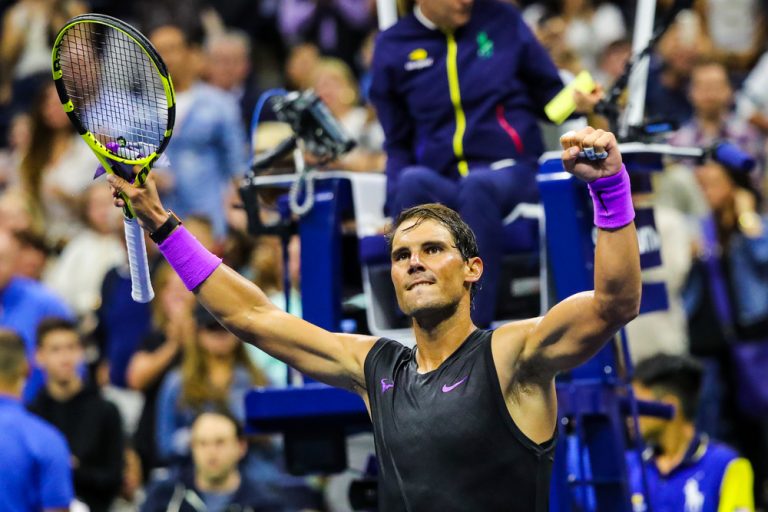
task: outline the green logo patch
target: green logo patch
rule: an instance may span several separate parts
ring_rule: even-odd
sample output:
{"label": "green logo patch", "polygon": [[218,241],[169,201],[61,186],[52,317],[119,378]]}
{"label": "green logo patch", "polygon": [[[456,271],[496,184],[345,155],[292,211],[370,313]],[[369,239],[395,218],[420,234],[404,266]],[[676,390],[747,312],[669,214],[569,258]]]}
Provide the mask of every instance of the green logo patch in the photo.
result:
{"label": "green logo patch", "polygon": [[479,32],[476,39],[478,47],[477,54],[479,58],[487,59],[493,56],[494,44],[485,31]]}

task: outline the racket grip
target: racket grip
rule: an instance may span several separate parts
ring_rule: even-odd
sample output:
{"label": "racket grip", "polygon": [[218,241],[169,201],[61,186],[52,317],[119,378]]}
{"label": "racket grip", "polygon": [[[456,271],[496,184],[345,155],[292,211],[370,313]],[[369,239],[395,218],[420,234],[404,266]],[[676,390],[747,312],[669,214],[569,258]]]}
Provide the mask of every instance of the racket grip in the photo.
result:
{"label": "racket grip", "polygon": [[128,258],[130,270],[132,287],[131,295],[134,301],[140,303],[148,303],[153,299],[154,293],[151,282],[148,263],[145,241],[142,230],[136,218],[129,219],[124,217],[124,224]]}

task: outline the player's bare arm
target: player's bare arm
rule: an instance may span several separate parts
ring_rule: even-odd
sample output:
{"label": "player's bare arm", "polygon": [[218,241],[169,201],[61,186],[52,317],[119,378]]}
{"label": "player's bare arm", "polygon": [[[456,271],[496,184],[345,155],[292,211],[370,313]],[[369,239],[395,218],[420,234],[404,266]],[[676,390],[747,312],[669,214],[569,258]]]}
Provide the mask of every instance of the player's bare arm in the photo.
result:
{"label": "player's bare arm", "polygon": [[[587,361],[622,327],[636,316],[639,310],[641,287],[639,253],[634,223],[630,220],[627,224],[611,229],[599,228],[595,256],[595,290],[574,295],[556,305],[543,317],[512,323],[500,328],[494,336],[494,357],[502,386],[512,406],[533,407],[545,415],[524,415],[530,417],[548,418],[545,426],[534,425],[532,430],[551,434],[556,416],[556,405],[553,378],[559,372],[569,370]],[[621,157],[613,133],[586,128],[580,131],[567,134],[561,139],[563,150],[562,158],[565,169],[586,182],[592,182],[600,178],[619,175],[623,171]],[[585,148],[592,148],[595,154],[608,152],[604,160],[588,160],[578,155]],[[526,403],[526,396],[534,396],[535,404]]]}
{"label": "player's bare arm", "polygon": [[[640,304],[641,284],[638,243],[634,223],[630,219],[627,224],[613,228],[599,228],[595,252],[594,291],[575,295],[560,303],[536,323],[527,335],[519,365],[532,365],[539,375],[523,375],[524,378],[550,380],[556,373],[574,368],[590,358],[624,325],[637,316]],[[614,135],[608,132],[586,128],[578,132],[566,134],[561,141],[563,148],[563,163],[566,170],[586,182],[592,183],[599,179],[618,175],[622,172],[622,161]],[[588,160],[578,156],[581,151],[589,152],[592,147],[595,154],[607,153],[605,160]],[[597,191],[598,209],[603,208],[609,192]]]}
{"label": "player's bare arm", "polygon": [[[214,315],[220,323],[244,341],[248,342],[317,380],[365,395],[364,360],[377,338],[370,336],[332,333],[282,311],[273,304],[257,286],[227,266],[222,264],[194,291],[200,303]],[[154,182],[150,177],[144,187],[138,188],[132,186],[117,176],[108,176],[114,194],[125,193],[131,202],[142,227],[150,233],[156,231],[168,218],[168,214],[160,202]],[[115,205],[122,207],[123,200],[116,196]]]}

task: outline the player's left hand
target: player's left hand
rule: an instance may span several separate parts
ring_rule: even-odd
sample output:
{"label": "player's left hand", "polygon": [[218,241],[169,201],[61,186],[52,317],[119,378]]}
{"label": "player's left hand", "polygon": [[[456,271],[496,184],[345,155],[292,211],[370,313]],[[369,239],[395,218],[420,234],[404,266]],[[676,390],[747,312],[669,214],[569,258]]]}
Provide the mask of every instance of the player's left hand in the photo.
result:
{"label": "player's left hand", "polygon": [[571,131],[561,136],[560,142],[563,149],[562,160],[565,170],[584,181],[591,182],[599,178],[616,174],[621,170],[622,160],[614,134],[600,129],[596,130],[590,126],[577,131]]}

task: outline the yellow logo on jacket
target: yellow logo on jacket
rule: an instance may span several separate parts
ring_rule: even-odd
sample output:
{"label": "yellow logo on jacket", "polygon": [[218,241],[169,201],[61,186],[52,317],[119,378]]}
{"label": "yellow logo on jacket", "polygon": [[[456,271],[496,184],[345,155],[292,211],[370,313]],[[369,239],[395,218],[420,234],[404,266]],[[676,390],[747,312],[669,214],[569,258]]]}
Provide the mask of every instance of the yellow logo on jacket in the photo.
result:
{"label": "yellow logo on jacket", "polygon": [[426,50],[422,48],[412,50],[409,55],[409,60],[413,61],[422,60],[426,59],[428,56],[428,54]]}
{"label": "yellow logo on jacket", "polygon": [[406,71],[411,71],[426,68],[432,66],[434,62],[431,56],[429,58],[428,52],[422,48],[412,50],[409,54],[408,60],[405,64]]}

